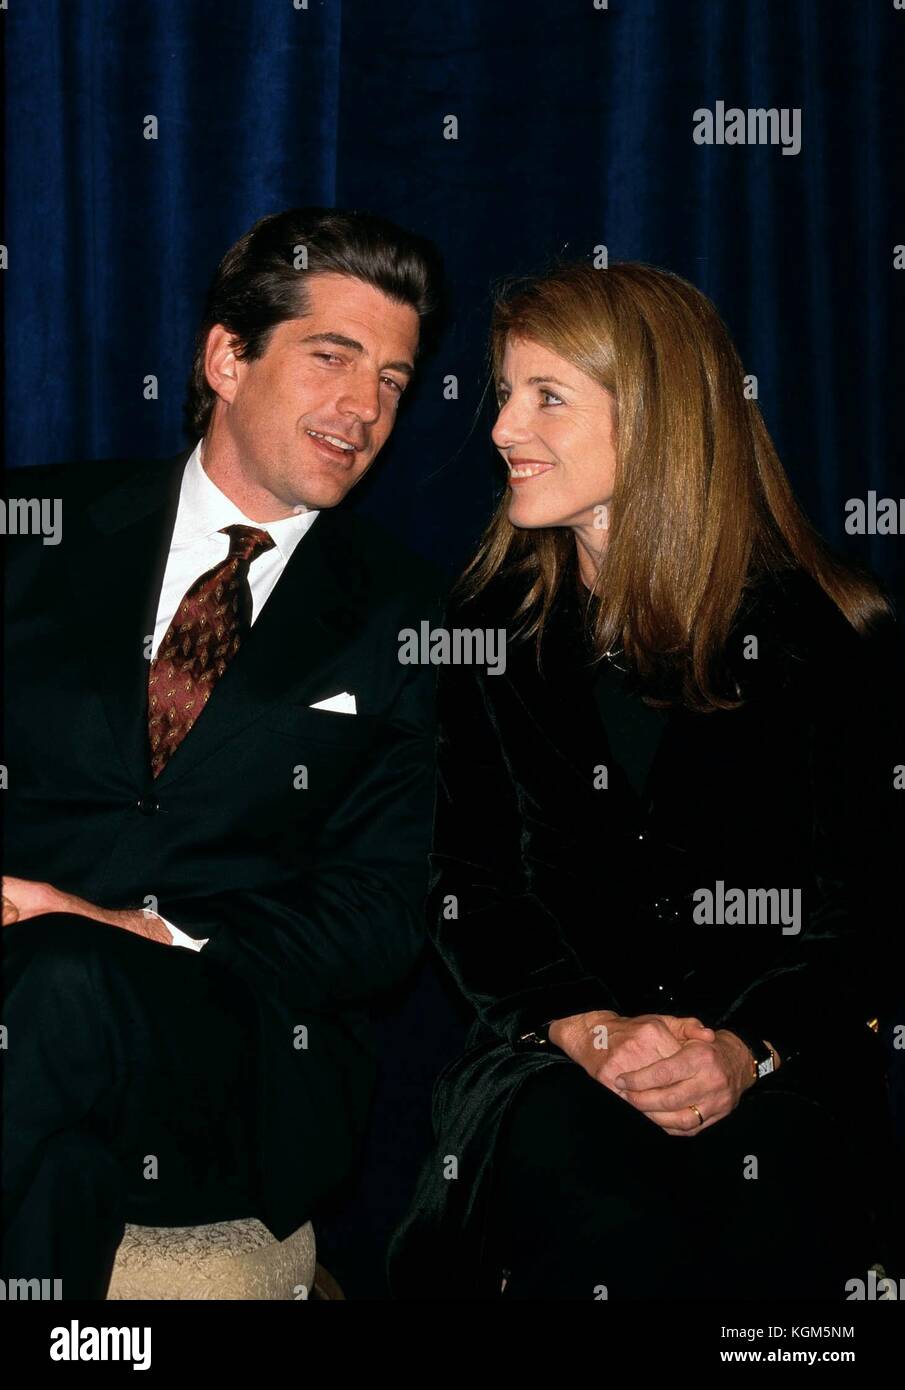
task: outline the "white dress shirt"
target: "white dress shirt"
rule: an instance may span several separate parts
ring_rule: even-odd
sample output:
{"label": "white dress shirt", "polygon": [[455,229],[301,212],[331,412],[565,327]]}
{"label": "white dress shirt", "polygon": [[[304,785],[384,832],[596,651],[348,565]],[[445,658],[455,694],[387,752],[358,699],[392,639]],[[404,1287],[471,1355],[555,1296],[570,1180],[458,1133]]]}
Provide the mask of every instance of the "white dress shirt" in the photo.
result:
{"label": "white dress shirt", "polygon": [[[226,558],[229,552],[229,537],[221,533],[221,528],[235,524],[254,526],[268,533],[274,541],[273,547],[255,557],[249,567],[248,578],[252,601],[251,623],[255,622],[297,545],[317,517],[318,510],[304,509],[285,519],[262,523],[247,517],[209,478],[202,465],[202,441],[198,442],[184,469],[173,533],[158,606],[153,642],[155,654],[187,590],[203,574]],[[194,939],[162,917],[171,934],[172,944],[200,950],[209,938]]]}

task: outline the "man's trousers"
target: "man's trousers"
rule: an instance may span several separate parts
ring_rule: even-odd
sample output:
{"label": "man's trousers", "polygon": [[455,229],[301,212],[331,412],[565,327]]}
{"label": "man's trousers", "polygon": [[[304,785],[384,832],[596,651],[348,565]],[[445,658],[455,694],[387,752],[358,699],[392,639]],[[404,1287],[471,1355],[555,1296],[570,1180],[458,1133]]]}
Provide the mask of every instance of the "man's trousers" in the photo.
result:
{"label": "man's trousers", "polygon": [[258,1214],[259,1179],[255,1146],[255,1005],[245,986],[200,952],[159,943],[118,928],[69,914],[46,914],[2,929],[4,1022],[7,1028],[2,1103],[2,1277],[61,1279],[63,1299],[104,1299],[126,1221],[151,1225],[190,1225]]}

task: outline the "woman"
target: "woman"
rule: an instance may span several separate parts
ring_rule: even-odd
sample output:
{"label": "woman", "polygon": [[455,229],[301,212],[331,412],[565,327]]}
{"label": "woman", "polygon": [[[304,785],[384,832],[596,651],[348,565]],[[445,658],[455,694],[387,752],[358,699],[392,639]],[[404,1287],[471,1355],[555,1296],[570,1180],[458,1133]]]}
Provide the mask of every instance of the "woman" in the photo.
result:
{"label": "woman", "polygon": [[390,1286],[399,1297],[836,1297],[885,1252],[887,1129],[880,1037],[893,987],[891,892],[902,818],[894,774],[905,753],[896,713],[901,696],[897,637],[888,605],[873,583],[833,558],[799,512],[728,335],[709,300],[674,274],[624,263],[603,271],[572,265],[510,287],[494,308],[491,356],[499,410],[492,438],[508,469],[508,488],[452,605],[448,627],[507,629],[506,673],[465,666],[443,668],[439,686],[440,765],[430,906],[435,943],[477,1014],[465,1054],[442,1072],[433,1095],[437,1149],[424,1167],[411,1211],[390,1249]]}

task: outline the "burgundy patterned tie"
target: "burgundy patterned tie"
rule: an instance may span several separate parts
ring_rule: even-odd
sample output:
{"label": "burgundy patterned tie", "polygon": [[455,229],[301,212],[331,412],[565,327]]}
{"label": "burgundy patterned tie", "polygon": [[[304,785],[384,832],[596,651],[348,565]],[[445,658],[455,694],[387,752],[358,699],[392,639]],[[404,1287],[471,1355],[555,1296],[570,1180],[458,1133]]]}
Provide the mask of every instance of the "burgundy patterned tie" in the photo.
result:
{"label": "burgundy patterned tie", "polygon": [[199,577],[186,592],[150,666],[148,718],[152,773],[156,779],[205,707],[214,686],[238,650],[251,624],[252,607],[248,571],[253,558],[276,544],[267,533],[257,528],[239,524],[221,528],[230,539],[229,553],[223,561]]}

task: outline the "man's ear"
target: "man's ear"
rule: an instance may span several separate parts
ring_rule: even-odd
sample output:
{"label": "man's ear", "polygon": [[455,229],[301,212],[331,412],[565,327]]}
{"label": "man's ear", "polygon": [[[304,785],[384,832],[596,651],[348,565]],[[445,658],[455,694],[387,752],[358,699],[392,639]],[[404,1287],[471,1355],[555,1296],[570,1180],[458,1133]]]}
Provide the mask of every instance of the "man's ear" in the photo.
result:
{"label": "man's ear", "polygon": [[238,385],[239,361],[236,352],[238,340],[223,324],[216,324],[209,331],[205,348],[204,365],[207,382],[213,391],[226,403],[231,403],[235,396]]}

